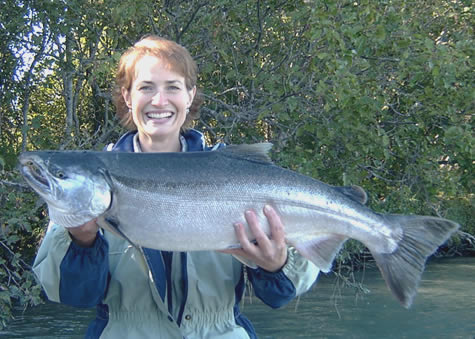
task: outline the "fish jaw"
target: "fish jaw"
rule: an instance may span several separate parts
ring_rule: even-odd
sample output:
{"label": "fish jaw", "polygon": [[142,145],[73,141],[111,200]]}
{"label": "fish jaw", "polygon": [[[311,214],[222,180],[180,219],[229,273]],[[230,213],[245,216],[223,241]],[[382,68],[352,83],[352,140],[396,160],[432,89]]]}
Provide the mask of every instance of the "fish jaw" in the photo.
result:
{"label": "fish jaw", "polygon": [[51,221],[65,227],[77,227],[97,217],[106,211],[110,206],[112,199],[112,195],[111,190],[107,181],[100,173],[96,174],[90,173],[74,166],[65,167],[48,165],[52,162],[45,156],[47,153],[50,158],[52,153],[32,152],[22,153],[19,159],[20,163],[20,170],[25,179],[32,188],[47,202],[49,214]]}
{"label": "fish jaw", "polygon": [[42,159],[34,154],[29,152],[21,154],[19,158],[20,166],[20,171],[24,178],[31,187],[42,197],[49,203],[55,195],[55,193],[51,184],[53,180]]}

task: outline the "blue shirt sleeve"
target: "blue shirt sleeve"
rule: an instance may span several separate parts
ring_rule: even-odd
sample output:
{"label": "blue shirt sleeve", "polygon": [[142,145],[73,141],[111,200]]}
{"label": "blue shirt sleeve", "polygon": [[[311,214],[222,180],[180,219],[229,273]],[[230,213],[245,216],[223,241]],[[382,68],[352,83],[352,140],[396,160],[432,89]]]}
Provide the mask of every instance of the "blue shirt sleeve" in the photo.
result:
{"label": "blue shirt sleeve", "polygon": [[60,282],[59,293],[61,303],[67,304],[72,306],[85,308],[89,307],[93,307],[100,303],[106,294],[109,278],[108,243],[99,232],[92,247],[86,248],[80,246],[72,242],[67,252],[60,265]]}
{"label": "blue shirt sleeve", "polygon": [[290,302],[296,295],[296,289],[291,281],[282,270],[275,272],[269,272],[261,268],[253,269],[246,267],[249,281],[250,281],[254,289],[256,296],[260,299],[267,305],[273,308],[278,308]]}

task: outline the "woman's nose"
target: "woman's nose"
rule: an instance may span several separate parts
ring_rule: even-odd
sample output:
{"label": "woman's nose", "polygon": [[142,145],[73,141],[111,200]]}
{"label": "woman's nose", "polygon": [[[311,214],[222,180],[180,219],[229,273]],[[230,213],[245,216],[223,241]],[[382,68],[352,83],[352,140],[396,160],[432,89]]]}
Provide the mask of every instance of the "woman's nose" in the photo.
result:
{"label": "woman's nose", "polygon": [[157,106],[161,106],[167,103],[167,99],[165,94],[164,96],[160,91],[157,91],[155,95],[152,98],[152,104]]}

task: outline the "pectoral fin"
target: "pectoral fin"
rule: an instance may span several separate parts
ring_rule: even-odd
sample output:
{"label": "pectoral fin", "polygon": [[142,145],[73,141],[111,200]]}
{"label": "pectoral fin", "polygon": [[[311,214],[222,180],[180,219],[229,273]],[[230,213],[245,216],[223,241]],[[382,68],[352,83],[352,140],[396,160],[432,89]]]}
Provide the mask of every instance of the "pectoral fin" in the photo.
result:
{"label": "pectoral fin", "polygon": [[122,232],[118,226],[117,222],[109,218],[107,218],[103,216],[102,216],[97,219],[97,224],[102,228],[117,236],[126,240],[133,246],[137,248],[139,247],[134,243]]}
{"label": "pectoral fin", "polygon": [[302,256],[311,261],[323,272],[328,272],[332,269],[332,264],[337,254],[340,250],[343,244],[348,238],[342,235],[334,234],[322,234],[310,240],[300,241],[297,238],[295,241],[287,240],[291,245],[295,247]]}

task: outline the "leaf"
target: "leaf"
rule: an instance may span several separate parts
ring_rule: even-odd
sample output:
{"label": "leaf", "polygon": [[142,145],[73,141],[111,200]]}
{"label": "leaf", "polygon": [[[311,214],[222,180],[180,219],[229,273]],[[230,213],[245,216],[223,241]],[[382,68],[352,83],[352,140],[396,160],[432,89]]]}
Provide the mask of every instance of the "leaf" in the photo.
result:
{"label": "leaf", "polygon": [[376,39],[380,41],[384,41],[386,37],[386,30],[384,26],[382,25],[378,25],[376,28],[375,35]]}
{"label": "leaf", "polygon": [[0,291],[0,300],[8,304],[12,303],[11,302],[11,298],[10,294],[8,290],[6,291],[2,291],[4,290]]}

